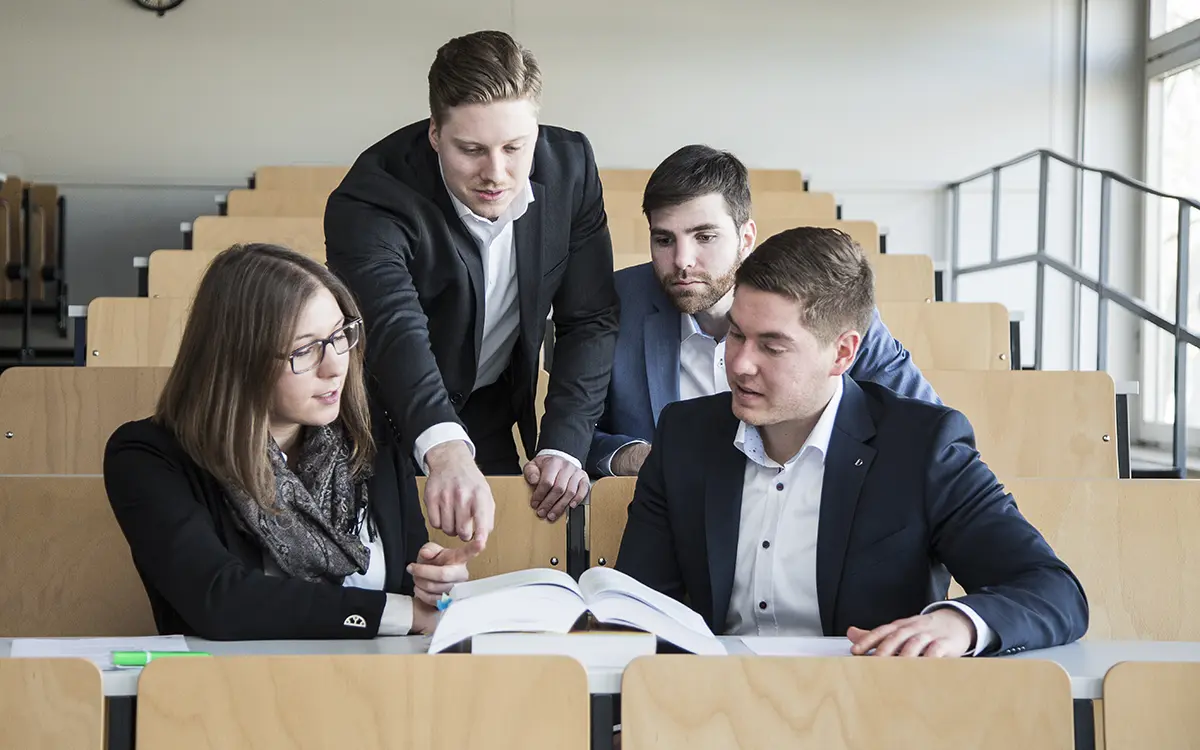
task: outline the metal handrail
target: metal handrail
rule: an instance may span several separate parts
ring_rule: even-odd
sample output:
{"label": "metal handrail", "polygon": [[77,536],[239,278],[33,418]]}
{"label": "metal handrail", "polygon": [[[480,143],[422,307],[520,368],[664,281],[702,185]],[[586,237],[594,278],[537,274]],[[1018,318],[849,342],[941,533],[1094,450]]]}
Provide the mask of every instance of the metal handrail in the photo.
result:
{"label": "metal handrail", "polygon": [[1200,210],[1200,200],[1164,192],[1111,170],[1087,165],[1049,149],[1037,149],[964,178],[947,184],[947,189],[959,186],[990,176],[996,171],[1012,167],[1044,155],[1072,168],[1105,176],[1130,188],[1166,199],[1182,201]]}
{"label": "metal handrail", "polygon": [[[1172,335],[1175,341],[1174,383],[1173,472],[1178,476],[1186,476],[1187,437],[1187,346],[1200,347],[1200,332],[1187,328],[1188,310],[1190,210],[1200,208],[1196,199],[1164,192],[1110,170],[1086,165],[1048,149],[1038,149],[946,185],[951,201],[951,225],[949,299],[957,299],[957,281],[960,276],[1028,264],[1036,264],[1036,304],[1034,336],[1034,369],[1041,369],[1044,333],[1045,273],[1047,268],[1063,275],[1076,285],[1086,287],[1097,294],[1097,370],[1106,371],[1108,358],[1108,302],[1115,303],[1136,317]],[[1114,181],[1141,193],[1178,202],[1178,212],[1175,321],[1170,321],[1141,301],[1109,285],[1111,233],[1112,187]],[[1098,278],[1092,278],[1074,266],[1047,254],[1047,228],[1049,165],[1052,159],[1076,170],[1101,175]],[[999,258],[1001,172],[1034,159],[1039,161],[1037,245],[1035,253],[1004,259]],[[986,177],[992,180],[992,215],[989,262],[963,267],[959,265],[961,186]]]}

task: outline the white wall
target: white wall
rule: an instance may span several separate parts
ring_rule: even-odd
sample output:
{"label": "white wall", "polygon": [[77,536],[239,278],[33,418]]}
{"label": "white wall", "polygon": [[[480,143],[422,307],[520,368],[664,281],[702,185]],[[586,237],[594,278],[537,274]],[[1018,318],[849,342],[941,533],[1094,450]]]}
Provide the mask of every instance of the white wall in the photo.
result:
{"label": "white wall", "polygon": [[[1078,0],[841,0],[606,0],[600,3],[575,0],[451,0],[435,3],[394,0],[190,0],[161,19],[125,0],[4,0],[0,7],[0,66],[37,59],[26,74],[0,82],[0,170],[64,184],[72,210],[67,238],[76,276],[72,301],[134,292],[130,257],[179,244],[176,223],[213,210],[209,192],[239,185],[258,164],[299,162],[346,163],[378,137],[427,113],[425,77],[436,47],[451,36],[487,26],[511,31],[538,55],[545,74],[543,120],[588,132],[603,166],[652,166],[683,143],[701,141],[731,149],[752,166],[799,167],[812,176],[813,189],[836,191],[848,218],[873,218],[889,230],[889,251],[930,253],[941,259],[945,252],[943,183],[1027,150],[1048,146],[1071,154],[1076,140],[1075,97]],[[1089,81],[1114,95],[1092,98],[1088,118],[1140,121],[1140,104],[1126,79],[1131,61],[1116,53],[1097,59]],[[1128,16],[1142,0],[1092,0]],[[1105,28],[1116,50],[1139,29]],[[1005,195],[1028,206],[1030,185],[1013,184]],[[1133,162],[1094,151],[1087,156],[1127,169]],[[1120,136],[1102,151],[1125,152]],[[964,229],[987,237],[987,230],[974,223]]]}

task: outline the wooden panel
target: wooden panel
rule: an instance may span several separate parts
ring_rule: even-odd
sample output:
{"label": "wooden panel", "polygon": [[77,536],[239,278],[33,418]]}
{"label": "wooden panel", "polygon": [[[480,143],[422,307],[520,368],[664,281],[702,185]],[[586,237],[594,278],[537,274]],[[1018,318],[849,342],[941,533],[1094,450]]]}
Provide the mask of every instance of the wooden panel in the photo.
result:
{"label": "wooden panel", "polygon": [[1088,639],[1116,640],[1200,641],[1200,592],[1191,574],[1200,568],[1200,552],[1195,541],[1200,538],[1200,480],[1084,480],[1028,479],[1011,481],[1007,485],[1023,515],[1042,533],[1056,553],[1068,564],[1084,586],[1090,609]]}
{"label": "wooden panel", "polygon": [[[148,281],[148,292],[150,297],[168,297],[184,299],[193,299],[207,268],[220,251],[180,250],[156,250],[149,256]],[[318,252],[303,253],[325,264],[324,247]]]}
{"label": "wooden panel", "polygon": [[227,197],[227,215],[233,217],[255,216],[260,217],[323,217],[329,193],[325,191],[251,190],[242,189],[230,191]]}
{"label": "wooden panel", "polygon": [[[797,218],[755,216],[757,235],[756,243],[760,244],[772,235],[797,226],[817,226],[839,229],[852,237],[868,255],[876,255],[879,251],[879,234],[877,224],[867,221],[844,221],[816,218],[803,219]],[[609,215],[608,224],[613,246],[614,256],[632,257],[639,256],[647,263],[650,258],[650,234],[647,220],[639,215]]]}
{"label": "wooden panel", "polygon": [[1200,740],[1200,713],[1197,709],[1197,698],[1200,694],[1200,663],[1150,663],[1126,662],[1114,665],[1105,676],[1103,691],[1103,713],[1105,748],[1112,750],[1194,750]]}
{"label": "wooden panel", "polygon": [[756,201],[758,195],[768,192],[798,192],[805,191],[804,176],[799,170],[783,169],[749,169],[749,176],[752,195]]}
{"label": "wooden panel", "polygon": [[328,196],[341,182],[350,168],[347,166],[265,166],[257,169],[255,175],[255,190],[310,191],[323,192]]}
{"label": "wooden panel", "polygon": [[193,249],[204,251],[222,251],[235,244],[264,243],[281,245],[304,254],[323,253],[325,248],[322,217],[238,217],[202,216],[193,221]]}
{"label": "wooden panel", "polygon": [[[775,192],[780,191],[801,192],[805,190],[803,176],[799,170],[777,169],[750,169],[749,178],[752,195],[756,196],[761,192]],[[600,169],[600,177],[604,191],[626,191],[643,193],[653,169]]]}
{"label": "wooden panel", "polygon": [[95,298],[88,307],[87,344],[87,366],[152,367],[171,367],[177,354],[191,303],[189,299],[155,298]]}
{"label": "wooden panel", "polygon": [[905,346],[918,368],[936,370],[1010,370],[1009,322],[1006,307],[997,303],[921,302],[879,302],[880,317],[895,339]]}
{"label": "wooden panel", "polygon": [[0,376],[0,435],[0,474],[102,474],[104,447],[113,431],[123,423],[152,415],[169,372],[168,368],[138,368],[19,367],[6,369]]}
{"label": "wooden panel", "polygon": [[121,636],[152,635],[156,633],[147,595],[133,564],[129,548],[113,514],[101,477],[0,477],[0,637]]}
{"label": "wooden panel", "polygon": [[592,486],[588,511],[589,566],[606,566],[611,567],[615,565],[628,515],[628,508],[635,492],[637,477],[604,477],[597,480]]}
{"label": "wooden panel", "polygon": [[[488,476],[487,480],[492,490],[496,505],[494,530],[489,537],[484,551],[469,564],[470,576],[475,579],[536,567],[551,567],[565,572],[567,540],[565,516],[554,522],[539,519],[530,505],[532,490],[522,476],[504,477]],[[446,547],[459,547],[464,543],[456,537],[450,537],[430,527],[430,540]],[[427,513],[424,502],[425,477],[417,477],[423,515]]]}
{"label": "wooden panel", "polygon": [[1010,750],[1062,750],[1073,747],[1072,706],[1069,677],[1056,663],[1032,660],[724,657],[710,658],[671,655],[636,658],[625,671],[622,683],[622,743],[624,750],[777,750],[859,750],[870,747],[897,750]]}
{"label": "wooden panel", "polygon": [[586,675],[579,661],[559,656],[363,655],[314,655],[158,660],[147,666],[139,681],[136,744],[139,750],[262,750],[266,748],[351,748],[365,750],[458,750],[471,747],[498,750],[587,750],[589,743],[589,699]]}
{"label": "wooden panel", "polygon": [[[20,263],[23,256],[24,228],[23,203],[23,181],[18,177],[10,175],[0,184],[0,260],[3,264]],[[6,276],[0,273],[0,287],[3,291],[3,299],[20,299],[22,291],[20,283],[8,280]]]}
{"label": "wooden panel", "polygon": [[870,257],[875,276],[875,291],[877,303],[888,302],[932,302],[935,298],[935,279],[932,259],[926,255],[897,255],[877,254]]}
{"label": "wooden panel", "polygon": [[617,192],[626,192],[642,194],[653,171],[652,169],[599,169],[599,175],[604,193]]}
{"label": "wooden panel", "polygon": [[2,745],[23,750],[100,750],[105,747],[104,726],[104,702],[101,675],[96,665],[82,659],[0,659],[0,722],[4,736]]}
{"label": "wooden panel", "polygon": [[58,189],[56,185],[35,184],[30,187],[31,217],[30,235],[31,247],[31,265],[33,273],[30,279],[31,297],[37,300],[45,300],[45,285],[42,279],[43,268],[47,265],[54,267],[57,263],[57,253],[59,228],[58,199]]}
{"label": "wooden panel", "polygon": [[1117,478],[1115,388],[1111,376],[1101,372],[1006,371],[927,371],[923,373],[945,404],[963,412],[973,425],[982,458],[1001,479],[1041,477]]}
{"label": "wooden panel", "polygon": [[[797,192],[765,192],[754,194],[752,215],[758,222],[763,217],[818,219],[830,221],[836,220],[837,212],[836,200],[833,194],[827,193]],[[644,217],[642,210],[643,193],[640,191],[614,190],[604,192],[604,202],[606,213],[611,216],[630,217]]]}
{"label": "wooden panel", "polygon": [[871,221],[789,217],[780,217],[776,215],[756,213],[755,217],[757,229],[757,244],[760,245],[770,237],[785,230],[801,226],[825,227],[840,230],[848,235],[859,244],[864,252],[869,255],[878,254],[880,249],[878,224]]}

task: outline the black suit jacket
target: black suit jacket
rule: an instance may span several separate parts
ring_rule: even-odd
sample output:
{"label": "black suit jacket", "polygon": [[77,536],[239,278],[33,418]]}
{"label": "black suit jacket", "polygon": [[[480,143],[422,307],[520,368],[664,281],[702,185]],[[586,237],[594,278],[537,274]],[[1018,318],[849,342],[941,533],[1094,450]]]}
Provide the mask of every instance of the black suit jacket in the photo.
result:
{"label": "black suit jacket", "polygon": [[[262,549],[255,540],[239,531],[217,480],[190,458],[170,431],[149,419],[126,423],[115,431],[105,448],[104,477],[110,504],[129,544],[132,558],[146,588],[159,633],[193,635],[215,640],[370,638],[376,636],[386,599],[385,592],[265,575]],[[378,451],[367,494],[385,554],[386,592],[412,594],[413,580],[405,571],[428,538],[417,494],[411,459],[380,433]],[[354,614],[365,620],[366,628],[348,625]]]}
{"label": "black suit jacket", "polygon": [[[844,636],[850,626],[869,629],[919,613],[927,604],[946,598],[949,571],[968,593],[960,601],[974,610],[995,632],[994,654],[1074,642],[1087,631],[1088,606],[1079,581],[1017,509],[1015,502],[976,453],[973,430],[963,414],[945,407],[905,398],[879,385],[846,378],[826,460],[819,515],[815,574],[820,618],[825,636]],[[663,410],[649,456],[640,473],[616,567],[660,591],[690,603],[716,633],[724,632],[734,578],[746,457],[733,444],[739,422],[731,410],[731,396],[727,393],[669,405]]]}
{"label": "black suit jacket", "polygon": [[[397,131],[363,153],[328,202],[325,219],[328,266],[347,282],[362,308],[367,336],[367,364],[385,406],[407,449],[430,425],[458,421],[457,414],[474,388],[482,338],[485,278],[480,249],[457,215],[441,177],[437,156],[428,142],[427,119]],[[527,456],[548,447],[585,460],[594,426],[600,415],[609,380],[620,308],[613,282],[612,251],[597,169],[590,144],[582,134],[543,124],[536,142],[531,179],[535,201],[514,225],[520,322],[519,334],[508,373],[513,385],[512,401]],[[554,364],[538,441],[534,407],[539,354],[552,305],[555,330]]]}

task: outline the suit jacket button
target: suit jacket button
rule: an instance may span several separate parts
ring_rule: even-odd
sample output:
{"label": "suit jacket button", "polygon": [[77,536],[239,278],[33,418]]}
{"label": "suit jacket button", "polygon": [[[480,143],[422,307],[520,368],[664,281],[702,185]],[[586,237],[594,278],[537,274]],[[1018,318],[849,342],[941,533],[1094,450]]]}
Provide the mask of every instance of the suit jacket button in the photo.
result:
{"label": "suit jacket button", "polygon": [[450,395],[450,401],[452,405],[457,406],[461,405],[463,402],[463,395],[459,392],[455,392]]}

